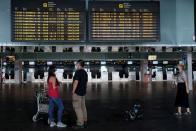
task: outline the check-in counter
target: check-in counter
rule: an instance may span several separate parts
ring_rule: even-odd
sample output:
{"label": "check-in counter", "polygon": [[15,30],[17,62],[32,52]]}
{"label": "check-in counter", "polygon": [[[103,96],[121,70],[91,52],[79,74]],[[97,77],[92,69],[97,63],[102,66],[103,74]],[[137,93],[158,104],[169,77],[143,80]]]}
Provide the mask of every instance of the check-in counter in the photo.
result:
{"label": "check-in counter", "polygon": [[64,69],[57,69],[55,73],[57,78],[59,82],[62,82],[63,80],[63,75]]}
{"label": "check-in counter", "polygon": [[136,80],[136,72],[129,72],[129,80]]}
{"label": "check-in counter", "polygon": [[112,81],[120,81],[119,72],[112,72]]}
{"label": "check-in counter", "polygon": [[92,77],[92,72],[88,72],[88,82],[101,82],[102,80],[100,76],[99,78],[97,74],[94,74],[94,77]]}
{"label": "check-in counter", "polygon": [[63,83],[72,82],[73,80],[74,73],[73,73],[71,78],[70,75],[72,74],[64,74],[67,76],[64,78],[62,73],[62,77],[61,82]]}
{"label": "check-in counter", "polygon": [[157,71],[156,74],[156,81],[163,81],[163,72],[161,71]]}
{"label": "check-in counter", "polygon": [[[14,73],[12,72],[6,72],[6,70],[4,68],[2,71],[7,73],[3,73],[3,80],[4,78],[3,83],[5,83],[9,84],[16,83],[15,78],[16,78],[15,74],[16,75],[14,70]],[[12,73],[14,74],[11,74]]]}
{"label": "check-in counter", "polygon": [[48,72],[44,72],[44,83],[47,83],[48,77]]}
{"label": "check-in counter", "polygon": [[87,72],[88,76],[88,82],[91,82],[92,80],[91,72]]}
{"label": "check-in counter", "polygon": [[108,81],[108,72],[101,72],[101,81],[105,82]]}
{"label": "check-in counter", "polygon": [[[28,73],[27,74],[27,82],[38,83],[44,83],[45,82],[45,78],[44,77],[42,78],[41,79],[39,74],[37,79],[35,79],[35,69],[31,68],[30,68]],[[45,75],[45,74],[44,73],[44,75]]]}
{"label": "check-in counter", "polygon": [[126,79],[125,74],[123,74],[123,78],[120,78],[119,82],[120,81],[129,81],[129,77],[127,77]]}
{"label": "check-in counter", "polygon": [[26,82],[33,82],[33,78],[34,76],[33,72],[27,72],[27,77]]}
{"label": "check-in counter", "polygon": [[174,76],[173,71],[167,71],[167,81],[173,81],[174,80]]}
{"label": "check-in counter", "polygon": [[12,79],[10,74],[8,79],[4,79],[4,83],[8,84],[12,84],[15,83],[15,79]]}
{"label": "check-in counter", "polygon": [[37,78],[36,80],[33,73],[33,81],[31,82],[36,83],[44,83],[45,82],[45,78],[44,77],[42,78],[41,79],[39,74],[38,76],[38,80]]}

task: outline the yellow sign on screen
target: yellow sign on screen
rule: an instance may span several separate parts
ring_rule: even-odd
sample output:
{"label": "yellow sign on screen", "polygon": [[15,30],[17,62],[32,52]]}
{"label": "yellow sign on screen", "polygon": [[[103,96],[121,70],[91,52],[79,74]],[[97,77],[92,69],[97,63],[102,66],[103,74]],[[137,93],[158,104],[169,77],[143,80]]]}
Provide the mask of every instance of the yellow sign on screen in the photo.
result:
{"label": "yellow sign on screen", "polygon": [[43,7],[46,8],[48,7],[48,4],[47,3],[43,3]]}
{"label": "yellow sign on screen", "polygon": [[119,8],[124,8],[124,4],[119,4]]}

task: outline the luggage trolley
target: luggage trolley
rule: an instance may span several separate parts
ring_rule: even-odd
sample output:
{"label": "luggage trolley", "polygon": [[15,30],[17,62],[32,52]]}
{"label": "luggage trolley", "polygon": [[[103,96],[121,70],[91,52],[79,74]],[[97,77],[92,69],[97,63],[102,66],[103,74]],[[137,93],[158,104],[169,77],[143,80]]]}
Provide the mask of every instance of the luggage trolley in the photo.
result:
{"label": "luggage trolley", "polygon": [[[37,113],[33,116],[32,120],[34,121],[32,122],[37,122],[39,119],[39,115],[42,114],[48,114],[48,105],[49,107],[48,103],[49,99],[48,97],[47,90],[45,89],[41,89],[40,91],[36,91],[35,97],[36,95],[37,109]],[[49,124],[49,119],[48,122]]]}

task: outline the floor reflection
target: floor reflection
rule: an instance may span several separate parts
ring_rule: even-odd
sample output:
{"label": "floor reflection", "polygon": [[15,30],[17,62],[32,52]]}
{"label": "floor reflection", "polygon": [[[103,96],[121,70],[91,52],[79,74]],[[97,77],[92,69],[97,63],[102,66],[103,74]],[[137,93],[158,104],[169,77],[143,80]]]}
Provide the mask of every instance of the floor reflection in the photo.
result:
{"label": "floor reflection", "polygon": [[[192,129],[196,130],[196,127],[191,123],[196,122],[196,103],[195,105],[196,98],[195,89],[190,95],[190,103],[193,114],[192,118],[184,118],[180,120],[176,119],[173,115],[175,110],[174,106],[174,102],[176,93],[176,89],[172,87],[172,82],[159,82],[147,83],[135,82],[131,82],[114,82],[92,83],[88,83],[87,98],[87,105],[89,117],[91,124],[87,131],[91,131],[96,129],[101,131],[106,130],[120,131],[121,130],[132,130],[136,131],[140,130],[143,131],[158,130],[162,131],[169,130],[167,131],[180,129],[188,131]],[[45,88],[48,88],[43,84],[23,84],[19,85],[11,84],[7,84],[0,87],[0,123],[9,123],[10,127],[6,125],[8,124],[4,124],[1,127],[2,130],[8,130],[14,128],[10,128],[14,126],[18,130],[24,130],[21,128],[25,127],[31,130],[48,130],[48,126],[44,124],[36,125],[32,125],[31,119],[33,114],[36,112],[35,91]],[[64,121],[68,123],[74,119],[73,111],[71,101],[71,83],[65,83],[59,87],[60,94],[62,98],[64,103],[65,109],[68,115],[64,117]],[[142,105],[143,111],[145,115],[144,119],[140,121],[134,122],[134,124],[124,122],[121,116],[122,112],[130,108],[130,106],[137,103]],[[194,87],[196,87],[196,83],[194,81]]]}

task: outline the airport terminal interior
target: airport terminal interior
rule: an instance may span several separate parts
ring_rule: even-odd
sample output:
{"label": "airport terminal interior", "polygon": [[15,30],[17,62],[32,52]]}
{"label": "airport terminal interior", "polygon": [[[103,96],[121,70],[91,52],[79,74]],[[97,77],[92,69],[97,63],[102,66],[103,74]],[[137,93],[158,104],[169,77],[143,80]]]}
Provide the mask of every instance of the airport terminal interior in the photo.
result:
{"label": "airport terminal interior", "polygon": [[[181,131],[196,131],[196,88],[196,2],[193,0],[1,0],[0,5],[0,124],[0,131],[54,131],[65,130],[106,131],[110,130],[115,131],[172,131],[176,130]],[[80,129],[74,128],[77,118],[72,102],[72,87],[74,82],[77,62],[79,60],[84,60],[84,70],[86,71],[88,78],[86,98],[86,103],[88,118],[88,125]],[[58,91],[63,103],[64,107],[62,122],[66,124],[67,128],[50,127],[48,121],[48,111],[44,112],[40,111],[42,103],[48,109],[48,94],[47,96],[49,69],[52,65],[56,67],[55,74],[59,82]],[[186,78],[191,114],[186,116],[185,109],[180,117],[174,113],[177,111],[175,104],[178,89],[179,65],[183,65]],[[42,94],[47,95],[42,99]]]}

